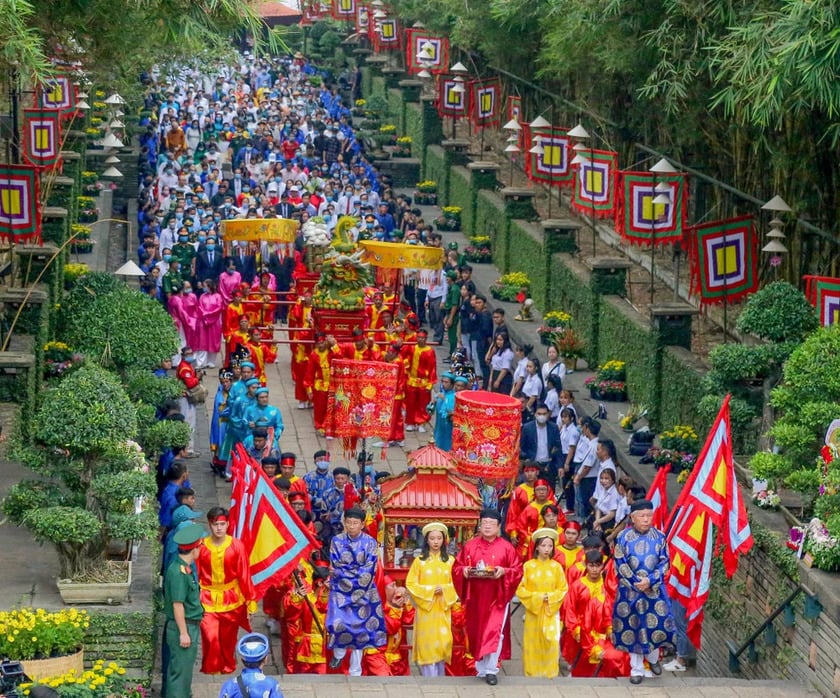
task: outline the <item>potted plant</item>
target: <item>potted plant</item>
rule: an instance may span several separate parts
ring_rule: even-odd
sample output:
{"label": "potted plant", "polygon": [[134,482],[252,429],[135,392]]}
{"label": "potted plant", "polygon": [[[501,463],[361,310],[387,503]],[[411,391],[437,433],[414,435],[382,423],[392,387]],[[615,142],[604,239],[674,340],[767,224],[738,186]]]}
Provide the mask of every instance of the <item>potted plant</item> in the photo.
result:
{"label": "potted plant", "polygon": [[437,183],[433,180],[425,180],[416,184],[416,188],[413,196],[415,205],[437,205]]}
{"label": "potted plant", "polygon": [[[84,592],[81,601],[92,602],[126,600],[130,583],[130,563],[107,564],[104,558],[110,539],[148,540],[156,535],[158,527],[155,512],[141,502],[152,501],[156,493],[156,481],[145,460],[125,442],[137,433],[137,412],[116,375],[94,364],[86,364],[47,390],[32,419],[33,443],[13,443],[14,456],[39,475],[39,479],[21,481],[13,486],[2,503],[2,510],[14,524],[28,528],[38,541],[54,544],[59,560],[59,590],[66,602],[81,600],[76,591]],[[96,599],[91,594],[91,579],[101,579],[103,574],[111,577]],[[83,588],[74,590],[73,584],[81,584]]]}
{"label": "potted plant", "polygon": [[840,538],[829,529],[825,523],[818,518],[813,518],[809,523],[805,532],[805,541],[804,548],[806,555],[805,559],[818,569],[831,572],[840,570]]}
{"label": "potted plant", "polygon": [[395,145],[397,140],[396,133],[396,126],[393,124],[384,124],[379,129],[378,133],[373,136],[373,140],[381,147]]}
{"label": "potted plant", "polygon": [[600,366],[595,376],[586,379],[584,385],[589,389],[592,399],[611,401],[623,401],[627,399],[626,376],[626,367],[625,362],[617,360],[610,360]]}
{"label": "potted plant", "polygon": [[365,114],[365,108],[367,103],[365,99],[357,99],[354,104],[354,107],[351,111],[351,115],[355,117],[363,117]]}
{"label": "potted plant", "polygon": [[82,186],[82,190],[86,195],[93,196],[98,195],[100,191],[104,188],[102,184],[99,180],[99,175],[93,171],[83,171],[81,174]]}
{"label": "potted plant", "polygon": [[43,348],[45,366],[44,370],[46,378],[63,376],[82,364],[84,358],[81,354],[74,352],[70,346],[63,342],[56,341],[52,341],[45,344]]}
{"label": "potted plant", "polygon": [[554,344],[558,351],[558,354],[564,358],[568,373],[577,369],[577,361],[583,356],[585,346],[582,338],[570,328],[567,328],[560,333],[555,335]]}
{"label": "potted plant", "polygon": [[391,156],[405,158],[410,158],[412,155],[412,138],[409,136],[403,136],[396,139],[396,145]]}
{"label": "potted plant", "polygon": [[89,272],[89,266],[85,263],[67,263],[64,268],[64,284],[65,290],[70,290],[77,281],[80,278]]}
{"label": "potted plant", "polygon": [[90,196],[83,195],[77,197],[77,202],[79,211],[78,216],[79,223],[92,223],[98,221],[99,211],[96,207],[96,200]]}
{"label": "potted plant", "polygon": [[550,311],[543,316],[543,324],[537,330],[541,343],[545,346],[550,346],[555,343],[555,340],[568,325],[571,320],[571,315],[562,311]]}
{"label": "potted plant", "polygon": [[777,510],[781,504],[781,498],[774,490],[766,489],[758,492],[753,495],[752,500],[757,507],[768,510]]}
{"label": "potted plant", "polygon": [[530,287],[530,278],[523,272],[509,272],[501,277],[490,286],[490,291],[493,298],[509,302],[517,302],[517,296],[521,293],[522,289]]}
{"label": "potted plant", "polygon": [[470,244],[464,249],[464,257],[466,261],[474,263],[488,263],[492,262],[491,243],[489,236],[470,236]]}
{"label": "potted plant", "polygon": [[83,670],[83,643],[85,632],[90,623],[89,615],[85,610],[71,609],[53,612],[40,608],[23,607],[0,612],[0,656],[20,661],[26,674],[34,680],[55,676],[74,670],[79,675]]}
{"label": "potted plant", "polygon": [[462,211],[461,207],[455,206],[446,206],[442,208],[442,215],[436,218],[434,222],[438,229],[453,232],[460,231],[461,227],[461,215]]}
{"label": "potted plant", "polygon": [[126,669],[116,662],[110,662],[106,664],[104,660],[97,660],[89,670],[69,671],[58,675],[54,675],[34,682],[33,687],[41,685],[46,686],[53,690],[59,698],[113,698],[117,696],[121,698],[147,698],[149,691],[134,678],[127,675]]}
{"label": "potted plant", "polygon": [[636,403],[632,403],[626,414],[619,414],[619,423],[622,430],[632,433],[635,429],[635,424],[641,419],[647,415],[647,408]]}

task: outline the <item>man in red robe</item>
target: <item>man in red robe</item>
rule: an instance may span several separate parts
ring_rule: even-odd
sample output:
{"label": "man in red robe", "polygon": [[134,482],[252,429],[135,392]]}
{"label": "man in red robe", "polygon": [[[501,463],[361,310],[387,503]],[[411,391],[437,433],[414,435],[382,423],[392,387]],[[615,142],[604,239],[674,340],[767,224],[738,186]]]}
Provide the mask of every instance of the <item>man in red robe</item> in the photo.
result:
{"label": "man in red robe", "polygon": [[600,551],[592,550],[585,554],[586,573],[571,586],[562,606],[564,631],[573,637],[578,646],[575,656],[564,656],[570,664],[572,677],[590,677],[596,675],[603,678],[612,678],[628,676],[630,672],[629,655],[616,649],[610,641],[614,597],[609,591],[604,581],[604,562]]}
{"label": "man in red robe", "polygon": [[469,650],[475,658],[476,674],[492,686],[498,683],[499,658],[505,658],[504,648],[509,658],[509,604],[523,576],[523,563],[513,546],[499,535],[501,530],[501,516],[496,509],[483,509],[479,516],[479,535],[467,542],[458,553],[453,566],[453,582],[466,610],[466,632]]}
{"label": "man in red robe", "polygon": [[309,356],[305,384],[308,396],[313,405],[313,419],[316,430],[323,434],[326,425],[331,363],[333,358],[338,355],[338,347],[330,347],[326,334],[319,332],[315,334],[315,347]]}
{"label": "man in red robe", "polygon": [[228,511],[222,507],[212,507],[207,515],[211,533],[204,541],[197,563],[201,602],[205,612],[200,627],[202,642],[202,661],[201,672],[209,674],[233,674],[237,668],[235,652],[239,627],[250,633],[250,616],[256,609],[256,595],[252,584],[247,551],[240,541],[227,534],[228,526]]}
{"label": "man in red robe", "polygon": [[312,328],[311,308],[312,304],[311,294],[307,293],[290,309],[288,319],[290,346],[292,355],[291,366],[291,372],[295,387],[295,398],[298,402],[298,409],[304,409],[310,406],[305,384],[309,353],[311,352]]}
{"label": "man in red robe", "polygon": [[532,461],[526,461],[522,466],[524,481],[512,491],[505,520],[505,531],[515,547],[519,544],[520,535],[517,529],[520,522],[520,516],[522,512],[534,498],[534,485],[539,475],[539,465]]}
{"label": "man in red robe", "polygon": [[412,431],[416,429],[422,433],[426,431],[424,425],[430,420],[430,416],[426,409],[431,401],[431,390],[437,380],[436,365],[436,358],[434,349],[426,345],[427,333],[424,329],[417,333],[416,344],[403,346],[402,352],[406,363],[407,373],[407,381],[405,405],[406,415],[406,431]]}
{"label": "man in red robe", "polygon": [[[377,361],[381,360],[381,352],[375,344],[372,338],[366,338],[365,332],[361,328],[357,327],[352,331],[352,342],[338,344],[338,350],[340,354],[339,358],[350,360],[363,361]],[[329,338],[331,346],[335,346],[337,341],[333,338]]]}

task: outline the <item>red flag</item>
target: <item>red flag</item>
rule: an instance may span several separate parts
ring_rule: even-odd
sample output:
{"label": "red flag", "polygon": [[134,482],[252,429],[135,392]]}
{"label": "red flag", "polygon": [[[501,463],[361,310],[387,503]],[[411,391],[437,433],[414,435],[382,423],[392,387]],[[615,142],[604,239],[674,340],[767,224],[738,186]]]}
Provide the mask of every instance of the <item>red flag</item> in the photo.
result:
{"label": "red flag", "polygon": [[711,560],[714,553],[711,526],[718,527],[718,548],[722,553],[727,576],[731,577],[737,569],[738,556],[747,553],[752,546],[753,540],[742,496],[735,476],[732,448],[729,408],[730,395],[726,396],[702,450],[673,510],[668,526],[668,537],[671,566],[668,579],[669,594],[685,606],[689,636],[698,649],[702,625],[703,609],[708,593],[711,574]]}
{"label": "red flag", "polygon": [[253,584],[258,598],[262,597],[268,588],[285,580],[301,559],[320,546],[318,542],[302,522],[283,496],[277,490],[253,458],[248,455],[241,443],[236,445],[233,455],[233,469],[235,481],[231,506],[231,518],[232,528],[244,545],[249,554],[249,563]]}
{"label": "red flag", "polygon": [[659,469],[647,494],[647,499],[653,503],[654,509],[652,524],[655,528],[664,531],[666,523],[668,519],[668,502],[666,489],[667,483],[667,476],[671,469],[670,464],[667,464]]}

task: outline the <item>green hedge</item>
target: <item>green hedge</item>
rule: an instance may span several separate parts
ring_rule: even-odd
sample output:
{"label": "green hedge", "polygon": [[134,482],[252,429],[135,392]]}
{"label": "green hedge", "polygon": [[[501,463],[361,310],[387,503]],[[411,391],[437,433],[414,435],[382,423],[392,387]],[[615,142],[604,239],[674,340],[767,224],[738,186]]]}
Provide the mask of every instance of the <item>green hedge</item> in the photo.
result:
{"label": "green hedge", "polygon": [[681,347],[664,347],[662,351],[661,372],[661,396],[659,416],[660,425],[667,429],[678,424],[690,424],[696,428],[700,427],[701,421],[696,411],[697,405],[705,393],[702,387],[702,378],[705,371],[702,362],[689,351]]}
{"label": "green hedge", "polygon": [[449,194],[447,198],[447,205],[461,207],[462,211],[461,216],[461,230],[468,236],[474,233],[473,204],[473,195],[470,183],[470,176],[468,170],[462,167],[452,167],[450,171]]}
{"label": "green hedge", "polygon": [[544,262],[545,258],[541,231],[534,225],[522,220],[511,220],[509,226],[506,253],[506,271],[522,271],[528,274],[531,281],[530,293],[536,305],[543,313],[550,309],[546,307],[548,299],[548,267]]}
{"label": "green hedge", "polygon": [[484,190],[478,192],[476,199],[476,207],[475,218],[472,231],[477,235],[490,237],[492,248],[494,252],[494,264],[501,268],[501,262],[496,260],[496,251],[503,249],[507,236],[507,220],[504,214],[504,206],[501,197],[492,192]]}
{"label": "green hedge", "polygon": [[425,137],[422,115],[419,104],[407,103],[405,105],[404,134],[412,138],[412,150],[413,156],[425,160],[425,147],[427,144]]}
{"label": "green hedge", "polygon": [[440,205],[446,205],[447,201],[444,187],[447,180],[447,174],[444,162],[444,150],[439,146],[433,144],[426,148],[425,167],[424,178],[436,181],[438,185],[438,200]]}
{"label": "green hedge", "polygon": [[581,337],[585,344],[585,356],[590,366],[598,362],[598,328],[599,320],[598,305],[601,299],[593,293],[589,285],[586,271],[570,257],[556,254],[551,257],[551,290],[549,310],[562,310],[572,315],[572,327]]}
{"label": "green hedge", "polygon": [[658,365],[656,339],[649,327],[644,326],[640,317],[626,302],[618,298],[607,296],[601,298],[599,317],[598,364],[614,359],[626,361],[628,395],[631,401],[645,405],[652,410],[650,422],[656,424],[655,409],[659,402],[659,390],[656,378]]}
{"label": "green hedge", "polygon": [[156,639],[157,635],[153,614],[136,612],[132,613],[92,612],[90,616],[90,624],[85,635],[85,663],[89,666],[98,660],[116,661],[129,670],[130,674],[140,681],[147,682],[151,679],[157,647]]}
{"label": "green hedge", "polygon": [[388,104],[388,111],[392,121],[397,127],[398,135],[404,135],[406,127],[405,120],[405,105],[403,101],[401,91],[398,89],[388,88],[385,94]]}

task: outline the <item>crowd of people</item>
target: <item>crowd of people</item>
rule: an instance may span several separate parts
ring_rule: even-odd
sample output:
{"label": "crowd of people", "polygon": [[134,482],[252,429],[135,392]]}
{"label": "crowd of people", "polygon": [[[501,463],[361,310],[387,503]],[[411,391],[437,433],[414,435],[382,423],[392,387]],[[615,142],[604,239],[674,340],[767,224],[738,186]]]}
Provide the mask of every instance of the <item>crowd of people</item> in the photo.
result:
{"label": "crowd of people", "polygon": [[[572,676],[631,676],[633,682],[661,673],[660,648],[677,646],[677,655],[665,668],[681,672],[688,650],[664,588],[668,559],[664,536],[650,525],[652,505],[629,477],[619,475],[614,442],[599,437],[600,421],[579,413],[572,392],[565,388],[566,368],[553,346],[541,365],[529,345],[512,345],[503,308],[490,310],[453,242],[449,244],[441,270],[411,270],[400,279],[385,275],[369,290],[363,325],[342,341],[313,327],[312,296],[297,287],[308,271],[301,234],[294,245],[224,240],[224,221],[246,218],[321,219],[331,230],[342,215],[355,217],[352,236],[441,247],[444,240],[372,167],[353,128],[351,114],[335,86],[312,84],[316,72],[302,56],[258,59],[244,53],[237,65],[218,65],[207,75],[187,70],[175,76],[147,75],[147,107],[156,114],[142,136],[138,261],[147,274],[142,290],[166,305],[181,338],[182,350],[160,368],[161,376],[173,367],[185,390],[178,404],[164,406],[165,416],[183,418],[195,433],[197,405],[206,404],[205,373],[219,371],[210,424],[210,458],[217,474],[232,481],[231,452],[240,443],[322,545],[262,599],[269,635],[279,634],[283,672],[408,675],[413,661],[424,676],[475,674],[495,686],[501,660],[509,658],[512,612],[524,608],[523,668],[526,676],[557,677],[563,658]],[[481,388],[519,398],[522,406],[521,473],[517,480],[484,487],[475,536],[458,549],[447,526],[435,521],[408,533],[423,545],[404,581],[386,576],[381,557],[383,524],[378,483],[390,475],[366,464],[359,474],[331,463],[329,450],[313,453],[314,469],[298,476],[299,455],[283,449],[283,418],[267,387],[266,367],[278,360],[277,330],[288,332],[296,408],[311,411],[315,428],[324,435],[328,416],[331,362],[336,358],[396,363],[399,377],[389,437],[377,447],[403,447],[405,431],[430,432],[438,449],[451,450],[455,393]],[[243,545],[228,532],[228,511],[220,506],[197,512],[186,459],[201,456],[193,437],[185,448],[168,451],[159,467],[165,611],[163,678],[165,696],[187,697],[200,643],[202,673],[234,674],[237,647],[247,669],[221,695],[240,696],[250,686],[279,691],[261,672],[270,640],[250,627],[257,602]],[[441,368],[430,340],[449,349]]]}

